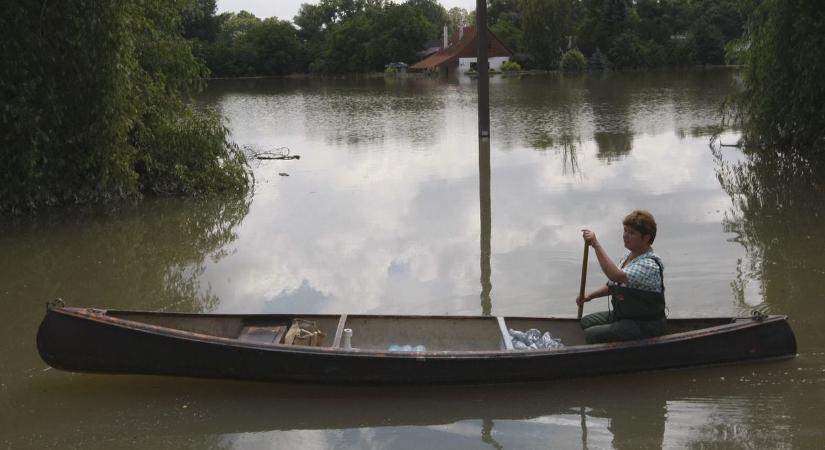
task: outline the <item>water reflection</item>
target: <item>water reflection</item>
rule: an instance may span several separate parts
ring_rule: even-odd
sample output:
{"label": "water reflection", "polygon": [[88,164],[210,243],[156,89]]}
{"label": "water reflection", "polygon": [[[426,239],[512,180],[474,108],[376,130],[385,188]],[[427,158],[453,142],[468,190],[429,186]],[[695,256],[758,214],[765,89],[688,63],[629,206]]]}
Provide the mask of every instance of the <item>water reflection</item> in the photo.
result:
{"label": "water reflection", "polygon": [[[632,99],[635,92],[626,90],[616,90],[603,79],[593,79],[588,84],[594,124],[593,138],[598,149],[597,154],[600,160],[610,163],[618,161],[630,153],[633,147]],[[660,108],[667,107],[667,101],[663,99],[652,102]],[[650,122],[645,122],[645,126],[650,126]]]}
{"label": "water reflection", "polygon": [[[236,228],[249,211],[249,198],[230,198],[199,201],[148,200],[141,205],[113,210],[98,208],[80,212],[51,211],[34,218],[21,218],[14,222],[3,222],[0,240],[3,256],[0,260],[0,300],[4,310],[0,323],[0,349],[5,361],[0,367],[3,393],[25,386],[32,376],[44,368],[35,348],[34,337],[47,300],[62,296],[69,305],[127,309],[192,311],[205,312],[213,310],[220,301],[203,277],[206,265],[218,262],[232,252],[231,244],[237,237]],[[27,410],[38,411],[50,399],[39,396],[21,400],[17,405],[29,405]]]}
{"label": "water reflection", "polygon": [[617,161],[629,154],[633,147],[633,133],[625,132],[612,133],[608,132],[596,132],[593,137],[598,150],[597,153],[599,159],[609,163]]}
{"label": "water reflection", "polygon": [[[746,254],[738,263],[738,276],[732,286],[742,308],[746,309],[762,302],[753,302],[754,297],[765,302],[759,306],[763,311],[795,315],[801,327],[810,326],[809,321],[825,319],[818,311],[812,316],[807,304],[811,298],[822,297],[822,287],[825,283],[825,254],[818,249],[825,248],[825,236],[820,232],[825,214],[825,190],[817,174],[806,171],[804,167],[789,168],[780,163],[742,154],[737,148],[718,146],[721,141],[731,141],[723,135],[713,143],[719,181],[731,198],[731,206],[726,213],[723,223],[727,230],[736,235],[736,241],[744,247]],[[817,333],[817,345],[825,343],[821,333]]]}
{"label": "water reflection", "polygon": [[[312,148],[291,144],[296,137],[315,136],[322,137],[325,143],[356,148],[378,148],[392,140],[401,139],[414,143],[413,148],[430,146],[438,143],[445,128],[437,125],[450,118],[444,116],[445,100],[450,94],[449,86],[434,80],[401,80],[389,84],[382,79],[366,79],[355,83],[350,80],[322,80],[314,79],[280,80],[262,79],[239,82],[234,80],[217,80],[200,100],[205,104],[219,104],[223,113],[230,118],[251,110],[263,112],[255,121],[233,123],[233,135],[239,136],[249,145],[260,147],[287,146],[304,155],[313,155]],[[265,139],[273,130],[278,130],[278,140],[274,142]]]}
{"label": "water reflection", "polygon": [[[221,301],[218,309],[229,312],[340,312],[468,314],[504,313],[567,314],[580,259],[577,230],[586,224],[616,238],[613,253],[621,252],[619,219],[630,209],[646,206],[663,218],[660,251],[673,262],[670,291],[691,300],[674,304],[673,314],[728,314],[732,307],[729,283],[735,276],[735,261],[741,252],[718,225],[728,199],[714,178],[705,141],[677,135],[673,129],[689,129],[713,122],[698,105],[693,113],[675,102],[704,105],[705,93],[722,89],[731,73],[709,71],[686,75],[619,75],[596,79],[548,76],[504,80],[492,86],[493,128],[489,175],[478,159],[474,86],[412,79],[387,86],[382,80],[340,80],[315,86],[315,81],[262,80],[257,88],[212,86],[240,145],[287,146],[303,158],[298,161],[267,161],[256,164],[256,198],[236,246],[239,255],[208,266],[204,275]],[[362,137],[352,141],[336,137],[353,130]],[[407,133],[418,126],[427,137]],[[486,191],[494,208],[486,209]],[[421,96],[421,104],[406,103]]]}
{"label": "water reflection", "polygon": [[717,106],[727,93],[732,79],[732,73],[724,70],[705,70],[679,73],[678,77],[666,72],[606,74],[602,76],[572,77],[530,77],[508,80],[492,92],[494,136],[499,136],[508,147],[520,145],[539,150],[560,148],[570,142],[595,141],[600,159],[607,162],[614,162],[628,155],[633,147],[634,135],[656,135],[672,131],[683,140],[687,136],[706,136],[718,130],[719,116]]}
{"label": "water reflection", "polygon": [[482,419],[481,440],[482,442],[497,450],[502,450],[504,447],[498,442],[493,438],[492,433],[494,425],[494,421],[491,419]]}
{"label": "water reflection", "polygon": [[5,255],[0,262],[0,280],[13,304],[21,305],[23,299],[40,302],[57,297],[64,297],[69,303],[90,302],[115,307],[138,307],[155,310],[177,309],[195,311],[210,311],[218,300],[199,284],[206,263],[218,261],[231,252],[228,245],[237,238],[236,228],[248,212],[249,198],[229,198],[191,202],[172,200],[148,200],[140,206],[127,206],[114,210],[102,208],[74,212],[52,211],[35,218],[27,218],[3,224],[2,246]]}
{"label": "water reflection", "polygon": [[717,170],[720,184],[731,197],[732,205],[726,213],[724,223],[727,230],[736,234],[736,239],[746,250],[745,258],[740,260],[738,269],[741,276],[734,285],[737,297],[743,301],[742,307],[748,307],[748,281],[752,280],[758,283],[768,311],[796,312],[801,310],[804,303],[822,293],[821,287],[825,281],[825,256],[819,249],[825,248],[825,236],[820,232],[825,214],[825,191],[816,173],[807,172],[801,167],[796,170],[784,170],[781,166],[759,158],[744,156],[736,148],[719,146],[717,139],[712,147],[718,163]]}
{"label": "water reflection", "polygon": [[[825,333],[821,325],[825,317],[825,310],[812,304],[822,298],[825,279],[825,236],[821,232],[825,209],[825,189],[821,182],[821,170],[795,164],[791,161],[778,161],[722,144],[736,141],[732,136],[720,135],[711,144],[717,163],[717,174],[719,181],[732,200],[723,223],[746,252],[737,265],[738,276],[732,285],[740,311],[755,307],[765,312],[787,314],[796,334],[800,355],[796,372],[785,372],[786,383],[816,386],[817,393],[825,381],[825,354],[821,350],[825,345]],[[815,421],[806,411],[806,402],[785,401],[767,415],[774,420],[779,413],[795,417],[795,423],[790,428],[788,438],[794,448],[810,446],[805,437],[795,431],[811,427]],[[737,435],[762,447],[770,446],[770,436],[767,430],[721,426],[704,429],[703,433],[715,436]],[[745,418],[751,421],[759,420],[760,411],[746,411]]]}
{"label": "water reflection", "polygon": [[[35,432],[44,448],[54,446],[66,435],[78,436],[93,448],[105,444],[128,448],[133,435],[145,437],[138,442],[173,443],[180,448],[247,448],[253,445],[279,449],[300,441],[303,448],[546,448],[687,448],[711,444],[766,448],[785,447],[792,442],[789,434],[776,431],[792,425],[798,416],[782,404],[797,396],[789,386],[764,387],[760,396],[747,395],[753,385],[736,379],[744,376],[779,381],[778,375],[749,375],[764,371],[758,366],[731,368],[718,372],[703,370],[658,374],[642,383],[638,376],[621,376],[597,379],[500,386],[337,387],[329,386],[304,386],[142,377],[83,376],[70,379],[56,377],[37,381],[33,388],[50,390],[54,403],[90,412],[82,416],[66,415],[58,408],[43,410],[36,421],[25,417],[11,418],[12,438]],[[119,433],[127,423],[129,433]],[[770,410],[769,419],[760,412]]]}
{"label": "water reflection", "polygon": [[[283,145],[303,157],[298,161],[267,161],[255,165],[255,200],[203,203],[161,201],[130,211],[46,220],[3,228],[0,294],[6,313],[0,331],[0,350],[9,362],[0,366],[0,411],[0,447],[177,448],[275,447],[496,448],[727,447],[816,447],[820,425],[814,413],[825,378],[823,314],[815,300],[822,297],[823,240],[815,231],[825,202],[788,178],[752,189],[727,184],[732,196],[723,191],[707,143],[717,101],[726,90],[729,72],[700,72],[684,74],[617,74],[597,79],[546,76],[502,81],[492,86],[493,142],[478,150],[473,86],[452,83],[302,80],[234,81],[212,86],[202,102],[223,111],[237,143],[265,149]],[[580,227],[594,227],[612,256],[622,252],[620,218],[636,206],[652,209],[661,223],[655,249],[667,260],[672,317],[729,315],[748,310],[742,302],[791,316],[801,349],[799,359],[778,363],[523,385],[425,387],[344,387],[277,385],[152,378],[73,375],[46,369],[36,355],[33,336],[47,299],[57,296],[88,306],[228,312],[555,315],[573,315],[581,265]],[[604,281],[591,258],[589,290]],[[770,170],[751,172],[769,180]]]}

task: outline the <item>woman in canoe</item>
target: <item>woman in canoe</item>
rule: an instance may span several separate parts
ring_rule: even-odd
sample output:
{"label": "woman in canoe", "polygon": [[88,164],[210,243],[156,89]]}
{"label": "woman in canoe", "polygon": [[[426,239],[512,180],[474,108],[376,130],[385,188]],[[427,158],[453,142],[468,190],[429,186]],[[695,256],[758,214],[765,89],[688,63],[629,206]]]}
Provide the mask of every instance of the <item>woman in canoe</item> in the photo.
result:
{"label": "woman in canoe", "polygon": [[598,343],[646,338],[664,334],[666,326],[663,272],[663,265],[660,259],[653,251],[651,246],[656,236],[657,227],[653,215],[645,210],[634,210],[623,219],[623,239],[625,248],[629,251],[619,261],[618,265],[613,263],[597,239],[595,233],[589,229],[582,230],[584,239],[594,250],[601,268],[609,280],[606,285],[576,299],[578,306],[594,299],[610,295],[611,310],[594,313],[583,317],[580,321],[588,343]]}

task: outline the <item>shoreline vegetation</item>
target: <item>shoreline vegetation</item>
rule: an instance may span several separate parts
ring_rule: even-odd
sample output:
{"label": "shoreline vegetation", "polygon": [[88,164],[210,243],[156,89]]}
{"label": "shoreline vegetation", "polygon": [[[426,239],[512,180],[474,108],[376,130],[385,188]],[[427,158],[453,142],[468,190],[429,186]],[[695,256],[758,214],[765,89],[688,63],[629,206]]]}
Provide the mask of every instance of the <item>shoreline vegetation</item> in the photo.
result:
{"label": "shoreline vegetation", "polygon": [[[413,64],[442,45],[445,27],[450,34],[476,22],[474,12],[459,8],[446,9],[436,0],[320,0],[314,4],[303,4],[297,15],[290,20],[275,17],[259,18],[247,11],[215,14],[215,1],[203,0],[186,21],[185,35],[194,41],[194,54],[204,60],[215,77],[278,75],[305,73],[334,75],[382,71],[391,63]],[[511,60],[526,70],[548,70],[565,69],[564,58],[575,62],[573,70],[635,69],[726,64],[725,47],[744,33],[744,18],[737,8],[737,0],[488,0],[488,27],[513,53]]]}
{"label": "shoreline vegetation", "polygon": [[[113,201],[155,196],[247,195],[254,181],[248,163],[218,113],[194,108],[193,100],[209,80],[252,77],[333,78],[393,76],[393,71],[382,72],[390,63],[418,61],[424,47],[439,44],[445,25],[451,33],[475,21],[474,13],[460,8],[445,9],[437,0],[325,0],[303,5],[291,22],[273,17],[261,19],[248,12],[216,14],[216,0],[135,0],[89,5],[83,0],[48,3],[12,0],[0,21],[0,39],[5,54],[0,69],[0,135],[2,139],[0,211],[4,216],[35,213],[44,207]],[[527,75],[541,71],[655,70],[661,68],[686,68],[735,64],[742,69],[742,84],[723,105],[726,125],[743,130],[742,147],[752,162],[776,164],[784,174],[810,173],[825,161],[825,85],[819,81],[825,65],[825,5],[813,0],[488,0],[489,27],[514,53],[510,73]]]}
{"label": "shoreline vegetation", "polygon": [[[365,73],[325,74],[303,73],[296,73],[280,75],[270,75],[223,77],[208,77],[203,80],[208,81],[237,80],[295,79],[355,79],[370,78],[379,79],[388,77],[417,78],[423,79],[440,78],[439,74],[428,72],[414,72],[398,73],[390,75],[384,72],[368,72]],[[661,71],[681,71],[727,69],[744,69],[742,64],[724,64],[712,65],[708,64],[675,68],[666,67],[631,69],[592,72],[584,71],[580,74],[596,74],[605,72],[626,73],[643,73]],[[569,73],[561,69],[549,69],[545,70],[534,69],[509,72],[498,71],[489,73],[493,76],[528,75],[542,75],[561,74],[568,75]],[[477,72],[468,72],[461,75],[471,76]]]}
{"label": "shoreline vegetation", "polygon": [[83,0],[42,3],[23,0],[12,0],[0,21],[0,39],[5,54],[0,69],[0,135],[2,139],[0,214],[11,216],[36,213],[47,207],[136,200],[146,196],[203,196],[217,194],[246,195],[253,181],[244,155],[231,138],[222,118],[217,112],[194,108],[193,99],[204,87],[208,69],[192,54],[192,42],[181,33],[186,8],[195,3],[156,0],[127,0],[89,4]]}

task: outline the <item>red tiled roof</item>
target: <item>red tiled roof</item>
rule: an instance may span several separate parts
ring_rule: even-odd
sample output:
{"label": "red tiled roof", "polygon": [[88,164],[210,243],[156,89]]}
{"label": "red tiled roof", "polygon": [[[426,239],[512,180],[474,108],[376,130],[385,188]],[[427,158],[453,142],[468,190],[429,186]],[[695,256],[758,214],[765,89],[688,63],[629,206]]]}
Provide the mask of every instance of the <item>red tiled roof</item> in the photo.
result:
{"label": "red tiled roof", "polygon": [[[459,39],[459,31],[454,32],[449,39],[450,45],[446,48],[441,50],[418,62],[409,68],[413,69],[430,69],[446,65],[451,65],[456,62],[461,57],[476,57],[478,44],[476,30],[476,26],[469,26],[464,28],[463,36]],[[513,52],[506,47],[489,29],[488,32],[488,57],[501,56],[512,56]]]}

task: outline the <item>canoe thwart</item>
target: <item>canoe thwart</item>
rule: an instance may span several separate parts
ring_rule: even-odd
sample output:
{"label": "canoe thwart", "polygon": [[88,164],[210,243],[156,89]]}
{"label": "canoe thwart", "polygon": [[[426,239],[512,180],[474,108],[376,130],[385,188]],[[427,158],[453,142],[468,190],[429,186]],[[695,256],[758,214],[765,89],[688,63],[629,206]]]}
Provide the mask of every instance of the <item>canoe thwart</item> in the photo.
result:
{"label": "canoe thwart", "polygon": [[347,314],[342,314],[338,322],[335,333],[332,345],[333,348],[341,348],[341,343],[343,332],[346,326]]}
{"label": "canoe thwart", "polygon": [[504,349],[509,350],[513,350],[514,348],[512,342],[512,338],[510,335],[503,316],[497,316],[497,320],[499,327],[499,331],[501,334],[502,340],[504,344]]}

